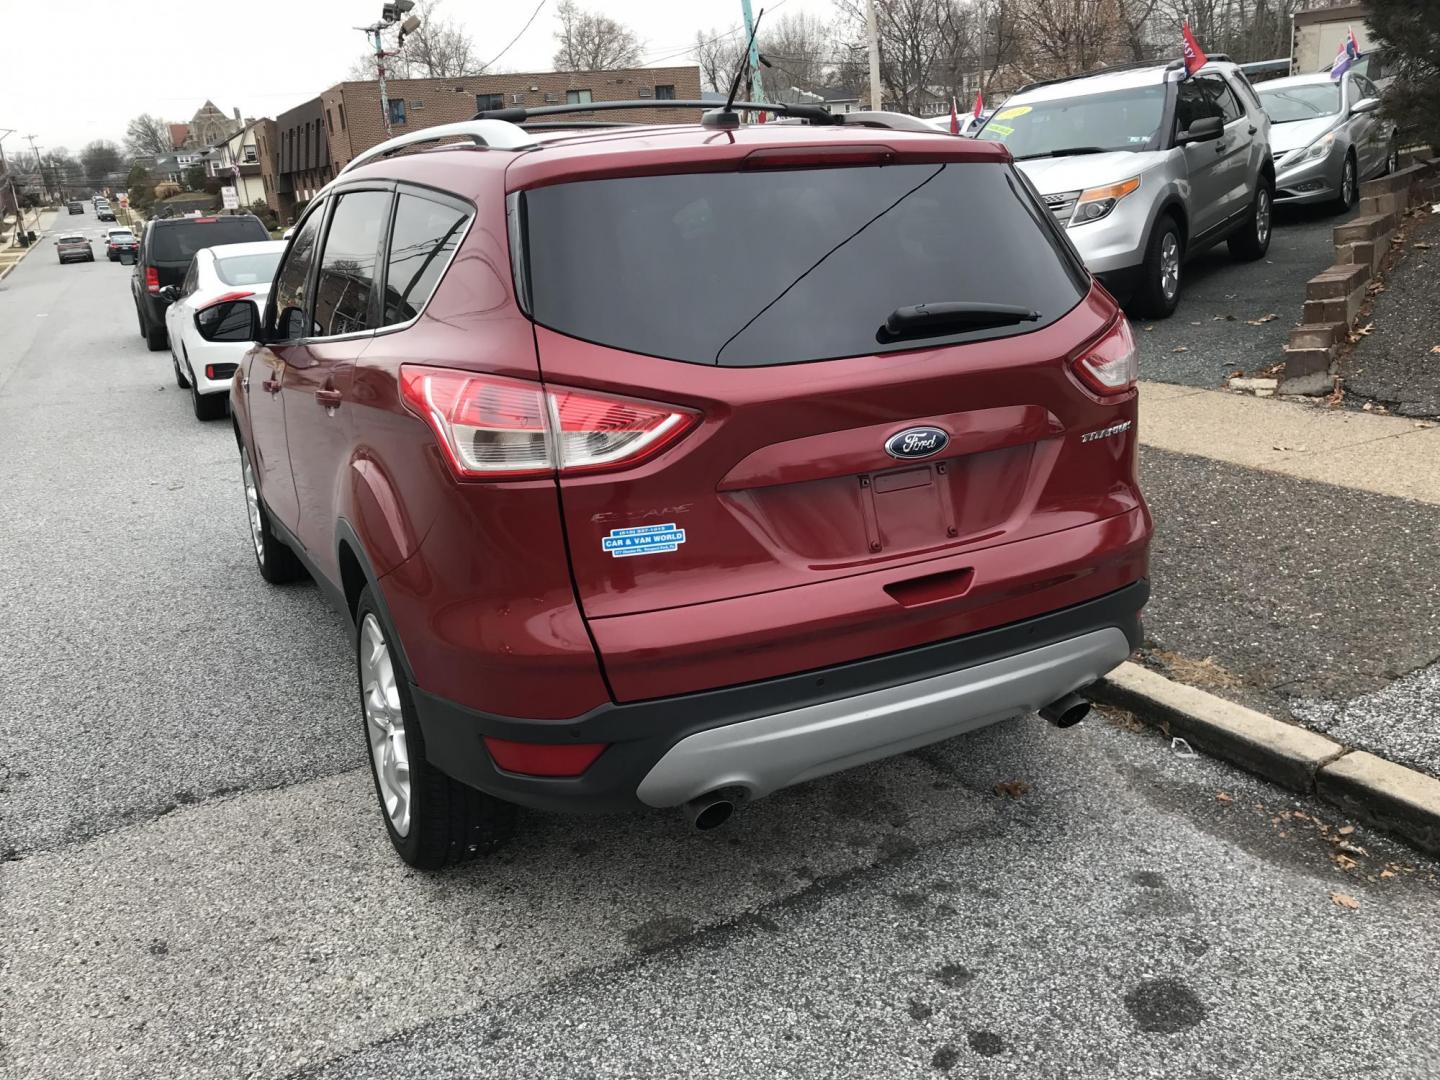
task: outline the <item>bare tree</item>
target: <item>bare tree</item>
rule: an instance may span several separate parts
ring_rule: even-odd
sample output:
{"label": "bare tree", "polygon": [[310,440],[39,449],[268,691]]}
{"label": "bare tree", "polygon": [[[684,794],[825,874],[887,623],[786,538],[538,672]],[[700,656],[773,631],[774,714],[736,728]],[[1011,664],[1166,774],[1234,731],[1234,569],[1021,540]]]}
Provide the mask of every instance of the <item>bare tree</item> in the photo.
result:
{"label": "bare tree", "polygon": [[[886,99],[893,108],[914,114],[930,99],[937,78],[953,67],[954,42],[960,18],[957,0],[874,0],[881,57],[880,72]],[[847,23],[847,38],[843,45],[846,55],[840,66],[848,74],[862,69],[865,48],[863,0],[837,0],[837,8]]]}
{"label": "bare tree", "polygon": [[740,62],[745,42],[738,32],[729,34],[713,29],[697,32],[693,54],[700,69],[703,88],[719,92],[728,91],[730,81]]}
{"label": "bare tree", "polygon": [[148,113],[143,113],[130,120],[126,127],[125,150],[132,157],[150,157],[171,152],[173,148],[169,127],[165,122]]}
{"label": "bare tree", "polygon": [[554,35],[558,46],[552,62],[558,71],[595,71],[614,70],[638,66],[641,58],[640,43],[631,29],[607,16],[582,9],[572,0],[563,0],[558,9],[560,28]]}
{"label": "bare tree", "polygon": [[1112,4],[1107,0],[1020,0],[1020,12],[1028,32],[1028,51],[1033,65],[1045,76],[1060,76],[1084,72],[1101,65],[1115,50],[1117,34]]}
{"label": "bare tree", "polygon": [[[829,25],[818,16],[801,13],[786,13],[770,25],[762,24],[757,40],[758,49],[767,67],[762,64],[762,84],[767,100],[785,101],[804,97],[794,91],[813,93],[826,84],[826,75],[836,46]],[[736,53],[745,46],[741,39],[734,46]]]}
{"label": "bare tree", "polygon": [[86,179],[97,182],[121,168],[122,158],[120,148],[108,140],[96,140],[86,145],[80,152],[80,160]]}

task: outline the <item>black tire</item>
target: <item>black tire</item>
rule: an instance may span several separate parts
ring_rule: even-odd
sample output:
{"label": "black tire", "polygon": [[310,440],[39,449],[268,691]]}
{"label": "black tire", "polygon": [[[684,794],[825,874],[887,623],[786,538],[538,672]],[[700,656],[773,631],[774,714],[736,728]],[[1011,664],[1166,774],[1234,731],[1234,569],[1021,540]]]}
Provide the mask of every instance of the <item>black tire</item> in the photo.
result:
{"label": "black tire", "polygon": [[1342,170],[1339,192],[1333,204],[1334,209],[1338,213],[1347,212],[1355,206],[1358,201],[1358,171],[1355,156],[1352,152],[1347,154]]}
{"label": "black tire", "polygon": [[172,349],[172,364],[174,369],[176,384],[179,389],[190,389],[190,383],[181,368],[179,362]]}
{"label": "black tire", "polygon": [[[1147,244],[1145,257],[1140,270],[1140,277],[1130,303],[1134,313],[1142,317],[1158,319],[1170,317],[1176,309],[1180,292],[1184,247],[1183,236],[1177,221],[1168,213],[1157,219]],[[1174,277],[1173,290],[1166,286],[1165,264],[1172,260]]]}
{"label": "black tire", "polygon": [[305,575],[304,567],[292,550],[275,534],[271,525],[268,511],[258,493],[258,489],[250,490],[255,481],[250,467],[248,453],[242,441],[240,448],[242,471],[242,491],[247,501],[247,518],[251,512],[251,499],[253,494],[254,508],[259,524],[251,517],[252,546],[255,552],[258,569],[263,579],[272,584],[285,584],[299,579]]}
{"label": "black tire", "polygon": [[144,332],[148,349],[153,352],[165,349],[168,345],[168,337],[165,327],[161,326],[146,328]]}
{"label": "black tire", "polygon": [[[461,783],[435,768],[426,759],[424,741],[408,683],[394,647],[396,637],[376,602],[369,584],[360,593],[355,616],[355,648],[362,723],[374,785],[388,837],[402,860],[415,868],[430,870],[468,861],[498,848],[514,833],[515,806]],[[372,737],[372,727],[367,700],[366,659],[361,650],[382,647],[394,682],[403,729],[409,791],[408,816],[403,834],[398,830],[386,803]],[[371,636],[376,629],[381,636],[378,645]]]}
{"label": "black tire", "polygon": [[1273,231],[1273,187],[1268,178],[1262,176],[1253,201],[1250,213],[1239,230],[1228,238],[1228,247],[1232,258],[1241,261],[1255,261],[1264,257],[1268,251]]}

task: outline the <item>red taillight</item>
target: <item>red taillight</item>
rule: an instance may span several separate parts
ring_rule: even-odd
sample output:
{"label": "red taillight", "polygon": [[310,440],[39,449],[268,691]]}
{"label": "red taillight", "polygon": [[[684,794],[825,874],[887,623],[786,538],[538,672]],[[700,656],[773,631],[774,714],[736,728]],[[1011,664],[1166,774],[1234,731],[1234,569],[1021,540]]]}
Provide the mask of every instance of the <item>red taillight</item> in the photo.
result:
{"label": "red taillight", "polygon": [[1072,363],[1072,369],[1083,384],[1094,393],[1104,396],[1114,396],[1131,390],[1138,379],[1138,355],[1128,321],[1122,315],[1095,343],[1085,349]]}
{"label": "red taillight", "polygon": [[190,220],[194,223],[205,224],[212,223],[216,223],[219,219],[212,217],[198,217]]}
{"label": "red taillight", "polygon": [[699,420],[698,413],[677,407],[565,387],[544,388],[541,384],[484,374],[415,365],[401,365],[401,390],[406,404],[429,423],[454,472],[462,478],[497,479],[595,471],[630,466],[653,456],[693,427]]}
{"label": "red taillight", "polygon": [[604,743],[566,744],[548,744],[513,741],[485,736],[483,740],[496,766],[504,771],[532,776],[557,777],[569,777],[578,776],[585,772],[609,745]]}
{"label": "red taillight", "polygon": [[152,293],[158,293],[160,287],[157,267],[147,267],[145,270],[145,283],[147,292]]}
{"label": "red taillight", "polygon": [[205,305],[205,309],[227,302],[252,297],[255,295],[254,290],[235,290],[221,295],[215,298]]}
{"label": "red taillight", "polygon": [[897,158],[893,149],[882,145],[817,145],[806,147],[770,147],[758,149],[747,154],[741,164],[742,170],[837,167],[890,164]]}

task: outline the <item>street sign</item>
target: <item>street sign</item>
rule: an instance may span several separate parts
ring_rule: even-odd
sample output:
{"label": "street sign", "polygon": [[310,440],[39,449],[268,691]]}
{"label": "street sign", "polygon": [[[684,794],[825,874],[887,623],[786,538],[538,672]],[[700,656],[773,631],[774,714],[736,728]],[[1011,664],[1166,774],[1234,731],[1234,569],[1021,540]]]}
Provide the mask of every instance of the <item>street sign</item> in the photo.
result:
{"label": "street sign", "polygon": [[224,209],[235,210],[239,208],[239,197],[236,188],[232,186],[226,186],[221,189]]}

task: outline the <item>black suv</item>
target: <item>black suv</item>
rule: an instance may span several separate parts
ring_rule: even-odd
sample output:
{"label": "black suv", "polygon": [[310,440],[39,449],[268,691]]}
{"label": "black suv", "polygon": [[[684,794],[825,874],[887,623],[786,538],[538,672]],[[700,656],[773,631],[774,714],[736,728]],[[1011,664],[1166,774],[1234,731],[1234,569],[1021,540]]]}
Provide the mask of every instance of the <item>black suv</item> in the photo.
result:
{"label": "black suv", "polygon": [[190,217],[153,220],[145,227],[132,279],[132,290],[140,331],[151,351],[159,351],[167,347],[168,342],[163,311],[168,304],[159,294],[163,287],[182,283],[195,252],[201,249],[236,243],[270,240],[270,234],[258,218],[250,214],[210,217]]}
{"label": "black suv", "polygon": [[83,214],[84,212],[82,203],[78,201],[70,201],[67,207],[68,213],[72,215],[77,214]]}

